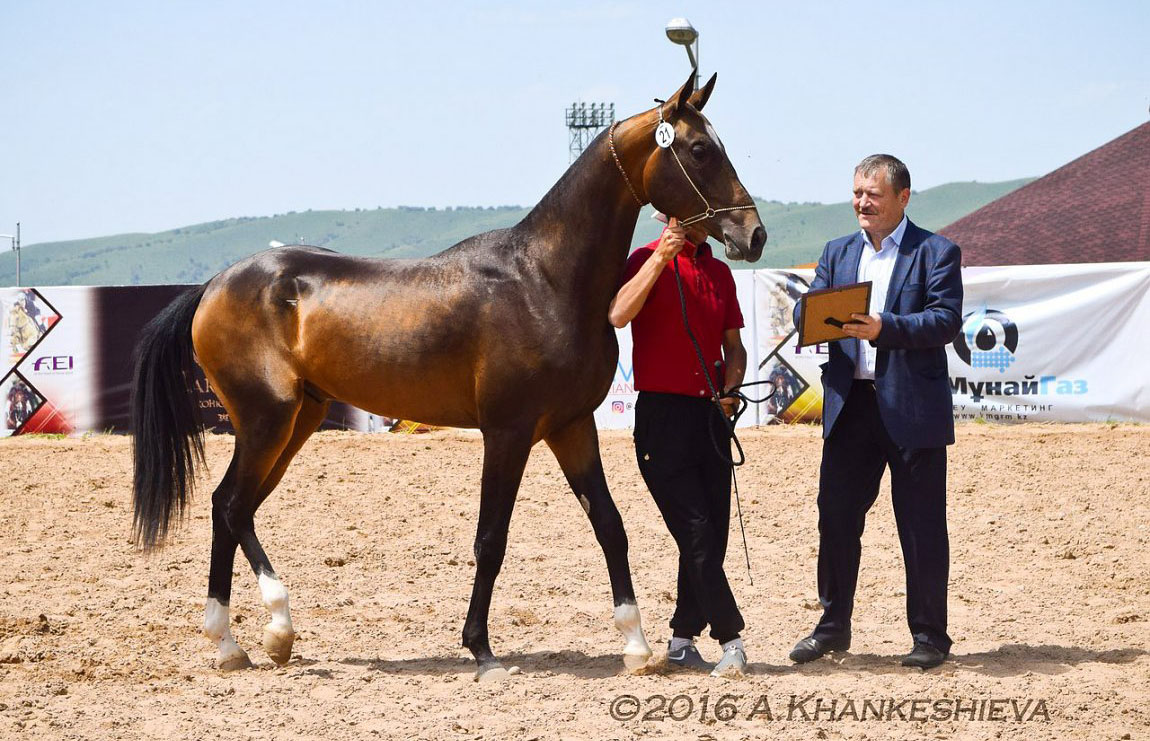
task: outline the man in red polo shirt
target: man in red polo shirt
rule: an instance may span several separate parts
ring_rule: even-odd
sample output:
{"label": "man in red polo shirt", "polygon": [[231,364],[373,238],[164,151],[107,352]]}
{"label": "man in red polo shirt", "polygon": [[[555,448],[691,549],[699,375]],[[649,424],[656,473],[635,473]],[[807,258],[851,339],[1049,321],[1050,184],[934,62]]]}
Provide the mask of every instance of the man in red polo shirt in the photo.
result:
{"label": "man in red polo shirt", "polygon": [[[670,623],[673,635],[668,647],[669,663],[693,669],[712,669],[700,655],[693,641],[709,623],[711,636],[722,644],[723,655],[712,674],[743,673],[747,657],[739,634],[745,626],[723,568],[730,515],[731,468],[715,447],[730,452],[728,428],[716,405],[684,324],[672,259],[678,265],[690,328],[698,342],[714,387],[724,393],[743,382],[747,355],[740,336],[743,320],[729,266],[713,256],[704,231],[696,226],[681,227],[673,217],[660,239],[634,251],[627,261],[622,284],[610,306],[609,322],[618,329],[632,323],[634,382],[638,393],[634,435],[639,469],[679,549],[676,609]],[[729,415],[735,410],[735,399],[721,398],[723,412]]]}

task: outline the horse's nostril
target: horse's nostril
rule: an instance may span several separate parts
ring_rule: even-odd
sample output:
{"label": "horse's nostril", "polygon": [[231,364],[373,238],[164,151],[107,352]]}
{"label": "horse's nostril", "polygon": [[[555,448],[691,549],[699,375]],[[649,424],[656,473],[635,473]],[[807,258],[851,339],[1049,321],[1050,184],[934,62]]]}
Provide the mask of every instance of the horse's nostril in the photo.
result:
{"label": "horse's nostril", "polygon": [[753,232],[750,244],[751,253],[758,253],[765,245],[767,241],[767,233],[764,227],[758,225]]}

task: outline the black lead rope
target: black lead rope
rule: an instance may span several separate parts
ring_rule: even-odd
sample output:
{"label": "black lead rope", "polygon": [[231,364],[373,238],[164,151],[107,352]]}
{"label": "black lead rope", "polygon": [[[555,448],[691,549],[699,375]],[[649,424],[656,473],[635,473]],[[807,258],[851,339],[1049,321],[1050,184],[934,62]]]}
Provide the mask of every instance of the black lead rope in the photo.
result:
{"label": "black lead rope", "polygon": [[[700,346],[690,326],[677,256],[672,259],[684,326],[691,342],[711,395],[711,399],[723,422],[727,429],[729,440],[733,442],[737,451],[738,459],[734,459],[724,451],[716,439],[712,427],[711,436],[716,452],[724,462],[733,467],[742,466],[745,462],[746,458],[735,431],[735,424],[751,403],[763,403],[774,395],[775,390],[773,381],[759,381],[740,384],[721,394],[717,389],[707,368],[705,359]],[[752,398],[743,393],[740,389],[766,384],[771,386],[770,392],[762,398]],[[734,415],[728,418],[721,405],[719,398],[735,398],[739,402]]]}
{"label": "black lead rope", "polygon": [[[761,403],[769,399],[775,392],[773,381],[759,381],[741,384],[720,395],[713,382],[700,346],[690,326],[678,262],[678,254],[672,259],[684,326],[694,349],[708,387],[711,392],[713,405],[726,426],[730,441],[734,443],[738,456],[737,461],[723,450],[715,435],[714,427],[709,425],[710,436],[716,452],[731,468],[732,479],[749,580],[753,587],[753,577],[741,509],[741,504],[735,472],[735,468],[744,464],[746,459],[735,430],[735,424],[751,403]],[[769,384],[771,388],[769,393],[761,399],[752,398],[743,393],[741,388]],[[736,398],[739,402],[734,415],[728,418],[719,400],[724,397]]]}

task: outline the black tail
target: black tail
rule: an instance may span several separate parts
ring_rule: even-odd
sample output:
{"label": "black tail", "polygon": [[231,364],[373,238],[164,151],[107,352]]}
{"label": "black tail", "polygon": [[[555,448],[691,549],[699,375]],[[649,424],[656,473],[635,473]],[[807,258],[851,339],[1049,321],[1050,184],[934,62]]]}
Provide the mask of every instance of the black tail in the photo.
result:
{"label": "black tail", "polygon": [[133,527],[137,545],[147,550],[163,542],[174,516],[183,514],[193,487],[194,465],[204,459],[204,435],[199,409],[188,389],[194,378],[194,354],[191,335],[192,321],[207,285],[192,289],[178,297],[143,328],[135,352],[135,364],[131,402],[134,466]]}

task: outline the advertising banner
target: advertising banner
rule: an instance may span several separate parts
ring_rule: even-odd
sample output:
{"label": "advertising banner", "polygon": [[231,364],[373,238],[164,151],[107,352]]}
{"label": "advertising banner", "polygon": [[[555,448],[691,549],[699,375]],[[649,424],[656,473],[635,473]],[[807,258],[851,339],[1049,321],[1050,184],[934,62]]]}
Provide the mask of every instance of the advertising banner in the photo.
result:
{"label": "advertising banner", "polygon": [[[1150,263],[1104,263],[1068,265],[963,268],[964,298],[962,332],[947,349],[956,420],[985,419],[998,422],[1054,421],[1065,422],[1106,421],[1150,422],[1150,386],[1145,369],[1150,359],[1145,339],[1150,316]],[[827,360],[827,346],[798,347],[792,320],[792,307],[814,278],[814,270],[765,270],[755,271],[761,376],[777,378],[782,389],[760,412],[760,420],[776,415],[784,422],[820,421],[822,398],[819,365]]]}
{"label": "advertising banner", "polygon": [[956,420],[985,419],[1003,422],[1042,421],[1150,421],[1150,349],[1146,327],[1150,324],[1150,263],[1100,263],[1088,264],[964,269],[963,331],[947,350]]}
{"label": "advertising banner", "polygon": [[797,332],[793,322],[793,308],[799,297],[807,291],[814,276],[814,270],[755,270],[757,330],[757,352],[761,359],[757,366],[758,378],[773,381],[774,395],[759,405],[758,414],[761,424],[776,422],[816,422],[821,420],[822,396],[819,365],[827,360],[828,348],[824,345],[814,345],[799,349]]}
{"label": "advertising banner", "polygon": [[[1145,327],[1150,325],[1150,262],[965,268],[962,332],[947,349],[956,420],[985,419],[998,422],[1150,421],[1150,360]],[[0,288],[0,437],[23,433],[128,432],[133,349],[142,326],[188,286]],[[746,325],[741,333],[748,353],[747,381],[772,380],[774,394],[742,416],[740,426],[821,420],[820,366],[828,357],[827,345],[799,348],[791,311],[814,277],[813,269],[735,271],[736,288]],[[620,353],[613,383],[594,417],[602,430],[633,427],[635,398],[630,327],[617,331]],[[375,431],[391,429],[398,421],[372,415],[345,404],[333,403],[323,427]],[[204,377],[198,373],[190,386],[208,430],[231,432],[230,419]],[[751,397],[765,396],[766,388],[746,390]],[[682,324],[678,313],[666,321]]]}
{"label": "advertising banner", "polygon": [[33,288],[0,288],[0,403],[3,415],[0,437],[31,432],[68,434],[94,428],[99,424],[92,403],[97,387],[93,338],[88,320],[92,314],[90,289],[76,288],[53,289],[45,293]]}
{"label": "advertising banner", "polygon": [[[0,436],[35,433],[70,434],[74,432],[128,432],[133,352],[140,330],[179,294],[189,289],[186,285],[151,286],[5,288],[0,291]],[[199,407],[206,429],[215,432],[232,432],[230,418],[198,368],[189,389]],[[345,404],[332,403],[324,428],[367,429],[382,426],[380,419]]]}

